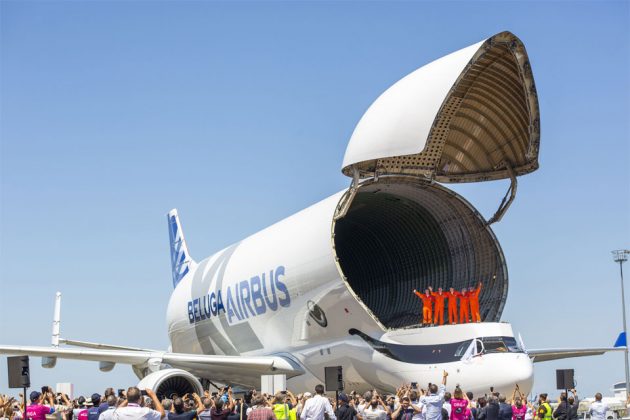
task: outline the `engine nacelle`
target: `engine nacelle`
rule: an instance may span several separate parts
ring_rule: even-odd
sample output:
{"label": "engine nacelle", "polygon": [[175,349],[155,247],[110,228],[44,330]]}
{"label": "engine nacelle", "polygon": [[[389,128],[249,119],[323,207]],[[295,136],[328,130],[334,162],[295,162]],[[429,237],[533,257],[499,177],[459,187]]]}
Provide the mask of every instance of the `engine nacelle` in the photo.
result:
{"label": "engine nacelle", "polygon": [[44,368],[54,368],[56,364],[57,360],[57,358],[55,357],[42,357],[41,360],[41,366]]}
{"label": "engine nacelle", "polygon": [[203,395],[203,388],[200,382],[195,376],[188,372],[183,370],[170,368],[153,372],[142,379],[138,384],[138,388],[142,390],[148,388],[152,389],[160,399],[165,398],[171,398],[175,393],[179,396],[195,393],[199,395]]}
{"label": "engine nacelle", "polygon": [[100,361],[99,364],[99,370],[103,372],[110,372],[115,367],[115,363],[113,362]]}

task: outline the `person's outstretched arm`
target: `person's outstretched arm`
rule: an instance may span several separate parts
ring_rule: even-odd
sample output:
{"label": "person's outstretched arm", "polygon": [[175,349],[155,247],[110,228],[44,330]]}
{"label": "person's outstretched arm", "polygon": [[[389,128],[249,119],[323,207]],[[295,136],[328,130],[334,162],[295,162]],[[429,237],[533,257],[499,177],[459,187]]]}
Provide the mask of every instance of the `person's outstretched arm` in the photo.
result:
{"label": "person's outstretched arm", "polygon": [[146,392],[147,396],[149,396],[154,403],[157,411],[159,412],[163,419],[166,415],[165,411],[161,403],[161,402],[155,393],[150,388],[146,388]]}

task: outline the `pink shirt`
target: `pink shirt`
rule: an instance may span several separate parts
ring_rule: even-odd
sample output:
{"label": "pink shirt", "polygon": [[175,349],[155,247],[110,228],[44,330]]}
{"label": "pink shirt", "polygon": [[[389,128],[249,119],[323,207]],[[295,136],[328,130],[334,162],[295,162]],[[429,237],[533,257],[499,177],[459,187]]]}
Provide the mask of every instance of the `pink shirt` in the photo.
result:
{"label": "pink shirt", "polygon": [[464,399],[451,398],[450,402],[451,404],[451,411],[450,420],[466,420],[468,417],[467,410],[469,413],[468,406],[468,401]]}
{"label": "pink shirt", "polygon": [[525,404],[521,405],[521,408],[519,408],[515,405],[512,405],[512,411],[513,413],[512,420],[524,420],[526,412],[527,412],[527,407]]}
{"label": "pink shirt", "polygon": [[54,409],[40,404],[32,404],[27,406],[26,413],[26,418],[34,420],[45,420],[47,414],[50,414],[54,412]]}

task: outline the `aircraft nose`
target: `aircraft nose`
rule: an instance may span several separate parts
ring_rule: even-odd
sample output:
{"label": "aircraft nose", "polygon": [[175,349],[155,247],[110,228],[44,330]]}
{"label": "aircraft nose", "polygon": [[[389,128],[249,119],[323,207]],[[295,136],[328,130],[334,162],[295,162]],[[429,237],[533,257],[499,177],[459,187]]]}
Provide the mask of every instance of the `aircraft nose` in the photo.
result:
{"label": "aircraft nose", "polygon": [[512,361],[506,370],[509,376],[511,384],[507,384],[509,389],[513,390],[515,384],[518,384],[522,393],[526,395],[531,391],[533,384],[533,379],[534,373],[533,368],[533,364],[529,357],[525,354],[519,354],[516,359]]}

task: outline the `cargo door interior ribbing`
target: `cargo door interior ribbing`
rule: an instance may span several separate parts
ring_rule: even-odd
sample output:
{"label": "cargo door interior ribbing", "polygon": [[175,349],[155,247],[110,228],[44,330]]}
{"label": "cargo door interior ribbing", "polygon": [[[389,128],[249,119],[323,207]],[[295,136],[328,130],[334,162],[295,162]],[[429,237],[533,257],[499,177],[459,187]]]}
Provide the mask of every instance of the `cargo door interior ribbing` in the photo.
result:
{"label": "cargo door interior ribbing", "polygon": [[[411,181],[401,178],[371,183],[360,188],[346,216],[334,224],[334,243],[340,269],[350,288],[380,322],[387,328],[398,328],[417,325],[421,320],[422,302],[411,292],[415,289],[422,291],[429,286],[447,288],[452,286],[458,289],[475,285],[479,279],[485,282],[480,298],[482,321],[498,321],[507,295],[507,274],[501,249],[494,235],[477,212],[462,198],[444,187],[419,181]],[[491,279],[496,273],[496,280]]]}

